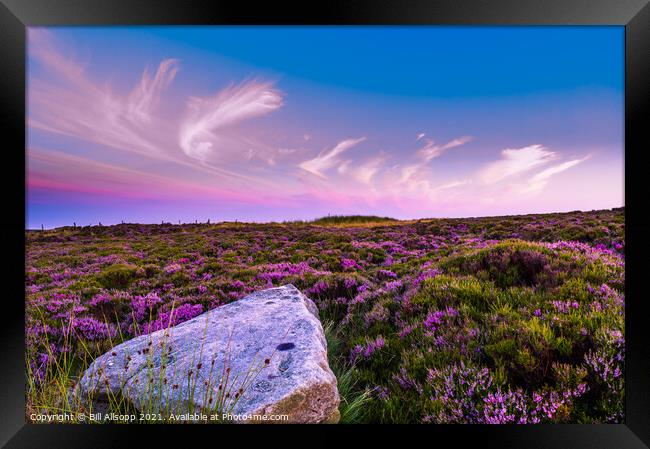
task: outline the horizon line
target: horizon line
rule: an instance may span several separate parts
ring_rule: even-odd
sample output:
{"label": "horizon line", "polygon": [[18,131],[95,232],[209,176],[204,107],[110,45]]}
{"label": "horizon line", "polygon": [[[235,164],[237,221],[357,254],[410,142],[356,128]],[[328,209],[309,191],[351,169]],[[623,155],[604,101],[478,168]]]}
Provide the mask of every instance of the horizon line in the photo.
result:
{"label": "horizon line", "polygon": [[428,220],[442,220],[492,218],[524,216],[597,212],[602,211],[611,211],[619,209],[625,209],[625,205],[615,207],[598,209],[576,209],[568,211],[536,212],[514,214],[490,215],[456,216],[457,217],[446,216],[442,217],[396,218],[371,214],[330,214],[308,219],[296,219],[280,221],[270,220],[272,221],[226,220],[216,221],[212,222],[209,218],[205,221],[183,222],[180,220],[177,222],[166,221],[145,223],[137,222],[111,222],[103,225],[100,220],[96,223],[83,225],[77,225],[73,220],[73,224],[47,228],[41,225],[41,228],[32,228],[26,227],[24,231],[36,231],[55,230],[65,228],[110,227],[124,225],[159,226],[168,225],[178,226],[187,225],[208,225],[229,224],[233,223],[242,224],[280,224],[303,223],[307,224],[312,223],[318,220],[330,217],[361,217],[378,218],[387,221],[393,221],[402,222]]}

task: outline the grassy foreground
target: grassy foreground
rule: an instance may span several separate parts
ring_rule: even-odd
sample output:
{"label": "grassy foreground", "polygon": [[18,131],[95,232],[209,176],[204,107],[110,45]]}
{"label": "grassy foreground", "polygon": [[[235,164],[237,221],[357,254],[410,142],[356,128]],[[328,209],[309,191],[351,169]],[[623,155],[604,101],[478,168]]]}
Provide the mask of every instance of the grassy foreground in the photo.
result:
{"label": "grassy foreground", "polygon": [[[340,381],[342,422],[507,423],[572,422],[623,422],[624,406],[624,209],[588,212],[467,219],[438,219],[401,222],[379,217],[329,217],[310,223],[261,224],[125,225],[82,227],[26,232],[27,415],[78,409],[67,393],[93,359],[121,341],[173,325],[263,288],[291,283],[316,301],[328,336],[330,364]],[[130,405],[117,401],[111,406],[117,411],[128,410]]]}

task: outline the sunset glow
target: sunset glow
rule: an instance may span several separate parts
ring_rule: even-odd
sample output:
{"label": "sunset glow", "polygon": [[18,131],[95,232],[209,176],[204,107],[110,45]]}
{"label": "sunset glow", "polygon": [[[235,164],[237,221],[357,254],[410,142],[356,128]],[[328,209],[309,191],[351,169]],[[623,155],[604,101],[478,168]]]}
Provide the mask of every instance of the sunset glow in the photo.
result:
{"label": "sunset glow", "polygon": [[27,227],[32,228],[126,222],[267,221],[310,219],[329,214],[371,214],[399,218],[456,217],[599,209],[623,206],[623,29],[616,27],[342,27],[197,27],[130,27],[126,28],[30,28],[28,35],[28,117]]}

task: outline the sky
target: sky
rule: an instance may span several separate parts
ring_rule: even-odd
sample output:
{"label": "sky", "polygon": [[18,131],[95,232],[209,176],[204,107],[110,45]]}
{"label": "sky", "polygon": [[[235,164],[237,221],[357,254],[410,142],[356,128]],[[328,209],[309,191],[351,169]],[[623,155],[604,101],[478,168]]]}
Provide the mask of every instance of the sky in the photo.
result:
{"label": "sky", "polygon": [[330,214],[369,214],[401,218],[488,216],[612,208],[624,206],[624,27],[397,27],[230,27],[218,26],[150,27],[57,27],[28,29],[27,102],[27,227],[130,223],[309,220]]}

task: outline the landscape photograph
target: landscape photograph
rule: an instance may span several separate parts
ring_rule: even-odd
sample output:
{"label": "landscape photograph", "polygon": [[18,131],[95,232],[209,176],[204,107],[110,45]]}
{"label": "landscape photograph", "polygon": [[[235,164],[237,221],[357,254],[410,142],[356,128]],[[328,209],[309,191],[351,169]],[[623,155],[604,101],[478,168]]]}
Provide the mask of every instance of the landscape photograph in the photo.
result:
{"label": "landscape photograph", "polygon": [[25,296],[25,421],[36,424],[236,424],[468,424],[625,423],[625,374],[624,28],[612,26],[147,26],[85,27],[31,27],[27,30]]}

